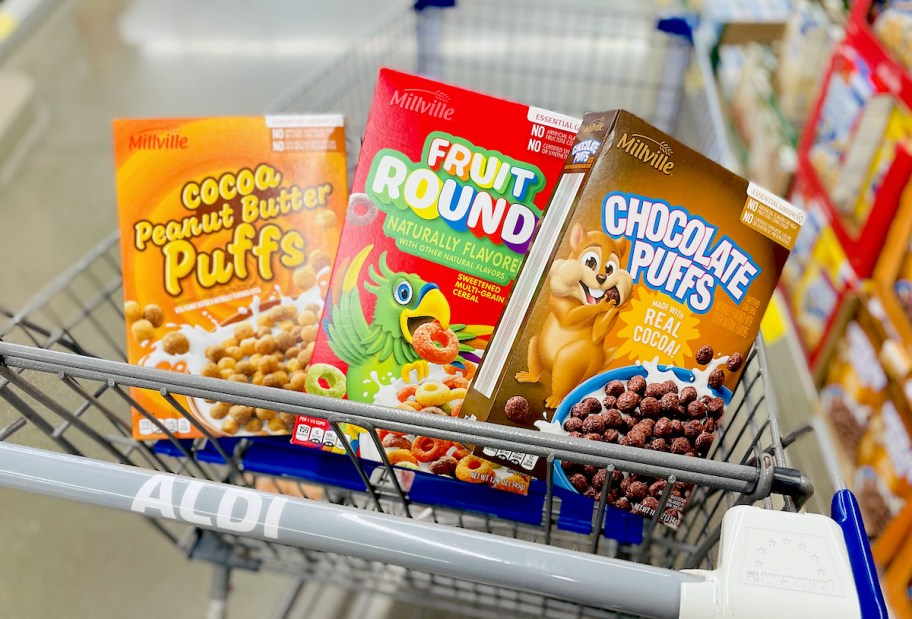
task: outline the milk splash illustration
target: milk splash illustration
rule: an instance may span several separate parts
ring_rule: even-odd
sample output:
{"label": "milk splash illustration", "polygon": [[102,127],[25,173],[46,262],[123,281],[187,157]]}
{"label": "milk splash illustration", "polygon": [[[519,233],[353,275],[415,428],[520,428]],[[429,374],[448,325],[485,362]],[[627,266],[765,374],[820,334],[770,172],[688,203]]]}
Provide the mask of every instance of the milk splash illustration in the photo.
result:
{"label": "milk splash illustration", "polygon": [[[397,396],[398,392],[403,388],[417,382],[410,379],[416,378],[414,372],[409,376],[409,382],[388,372],[385,377],[379,376],[376,372],[372,372],[369,379],[364,379],[365,386],[373,383],[377,385],[378,389],[374,397],[373,403],[385,407],[395,408],[401,404]],[[368,460],[380,461],[381,457],[369,433],[361,432],[359,440],[360,456]],[[428,363],[428,375],[423,381],[436,381],[441,382],[453,376],[445,372],[445,366]],[[491,462],[494,474],[499,479],[505,479],[513,475],[513,471]],[[419,462],[416,470],[429,471],[430,462]],[[454,444],[445,454],[451,456],[461,448]],[[481,349],[475,349],[471,352],[480,357],[485,351]],[[409,480],[403,478],[399,480],[404,486],[408,484]],[[411,440],[415,439],[415,435],[406,435]]]}
{"label": "milk splash illustration", "polygon": [[[242,318],[229,324],[220,324],[207,311],[203,314],[212,324],[211,328],[197,325],[170,323],[164,325],[172,332],[176,332],[185,336],[189,343],[188,352],[181,354],[169,354],[164,351],[161,340],[144,344],[148,349],[148,353],[138,361],[139,365],[197,375],[201,375],[202,369],[209,361],[205,353],[208,347],[218,345],[226,339],[234,337],[234,328],[241,322],[250,321],[256,324],[257,318],[268,310],[261,308],[283,305],[293,305],[299,312],[311,305],[317,305],[322,312],[323,302],[323,294],[318,284],[294,297],[284,296],[277,286],[273,293],[264,298],[259,294],[252,294],[249,307],[237,309]],[[190,411],[206,426],[220,434],[224,419],[216,419],[211,416],[211,410],[215,403],[192,397],[188,397]],[[265,425],[262,432],[250,432],[241,428],[233,436],[248,436],[262,434],[271,434]],[[326,277],[328,269],[324,269],[319,276]],[[281,330],[273,326],[273,333],[277,334]]]}
{"label": "milk splash illustration", "polygon": [[[401,377],[395,377],[389,372],[386,382],[382,380],[372,372],[371,376],[376,384],[379,388],[374,397],[373,403],[378,405],[390,407],[395,407],[401,403],[396,396],[400,390],[410,384],[415,384],[415,382],[403,380]],[[425,380],[428,381],[437,381],[441,382],[447,378],[452,377],[443,369],[446,366],[428,363],[428,375]],[[473,350],[472,352],[479,357],[483,354],[483,350]],[[413,371],[409,378],[410,379],[415,375]],[[370,382],[365,379],[365,383]]]}

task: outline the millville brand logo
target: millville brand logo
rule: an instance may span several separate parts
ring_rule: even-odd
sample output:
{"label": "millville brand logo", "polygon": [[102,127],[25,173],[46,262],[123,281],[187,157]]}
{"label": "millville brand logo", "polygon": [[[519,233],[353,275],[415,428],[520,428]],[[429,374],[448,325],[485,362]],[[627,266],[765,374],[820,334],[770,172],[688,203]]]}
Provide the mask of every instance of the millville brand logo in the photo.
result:
{"label": "millville brand logo", "polygon": [[440,90],[434,91],[412,88],[394,91],[389,104],[444,120],[452,120],[455,110],[448,105],[450,96]]}
{"label": "millville brand logo", "polygon": [[579,133],[592,133],[603,130],[605,126],[606,118],[602,116],[598,118],[591,121],[584,126],[580,128]]}
{"label": "millville brand logo", "polygon": [[670,161],[670,157],[673,153],[671,147],[664,141],[658,141],[650,137],[639,134],[630,134],[624,133],[618,140],[616,147],[620,149],[666,175],[670,175],[674,167],[674,162]]}
{"label": "millville brand logo", "polygon": [[130,151],[137,150],[181,150],[189,148],[189,138],[181,135],[175,130],[167,128],[157,128],[147,130],[131,135],[129,139],[128,148]]}

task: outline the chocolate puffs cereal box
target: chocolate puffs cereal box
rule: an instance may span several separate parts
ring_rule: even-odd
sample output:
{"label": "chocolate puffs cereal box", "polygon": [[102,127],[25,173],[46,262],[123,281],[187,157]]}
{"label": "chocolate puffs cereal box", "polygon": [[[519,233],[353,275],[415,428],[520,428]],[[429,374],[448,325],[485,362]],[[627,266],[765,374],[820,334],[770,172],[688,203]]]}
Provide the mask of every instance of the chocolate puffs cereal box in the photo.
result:
{"label": "chocolate puffs cereal box", "polygon": [[[341,115],[142,120],[116,120],[114,126],[128,355],[130,363],[214,378],[303,391],[347,200],[345,141]],[[150,391],[134,390],[133,435],[138,439],[164,438],[162,427],[180,438],[214,435],[255,436],[288,434],[293,424],[293,415],[182,396],[174,396],[190,417],[181,416],[162,396]]]}
{"label": "chocolate puffs cereal box", "polygon": [[[316,385],[307,392],[439,415],[457,414],[540,220],[578,125],[576,119],[390,70],[381,70],[365,133],[331,287],[331,301],[324,313],[311,368]],[[382,433],[382,447],[393,464],[524,493],[529,478],[479,460],[461,445],[428,437]],[[323,420],[299,417],[293,442],[341,451],[336,434]],[[361,428],[347,426],[346,436],[361,457],[380,460],[379,448]]]}
{"label": "chocolate puffs cereal box", "polygon": [[[707,456],[724,418],[724,409],[737,382],[784,263],[801,225],[804,213],[696,153],[626,111],[587,114],[566,162],[532,249],[462,407],[461,414],[490,422],[682,455]],[[610,486],[609,504],[637,513],[654,515],[666,481],[618,474]],[[558,461],[553,471],[556,484],[597,499],[605,481],[605,471]],[[478,447],[475,453],[489,460],[539,477],[546,474],[544,458]],[[683,484],[673,489],[661,519],[676,527],[688,490]]]}

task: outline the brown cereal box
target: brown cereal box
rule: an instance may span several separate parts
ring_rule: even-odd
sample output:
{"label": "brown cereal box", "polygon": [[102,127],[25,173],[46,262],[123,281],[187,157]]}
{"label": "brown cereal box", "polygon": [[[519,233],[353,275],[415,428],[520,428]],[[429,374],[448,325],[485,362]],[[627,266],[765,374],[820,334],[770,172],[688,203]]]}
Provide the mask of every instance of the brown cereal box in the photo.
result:
{"label": "brown cereal box", "polygon": [[[345,141],[341,115],[118,120],[114,124],[128,359],[133,364],[228,380],[303,391],[347,201]],[[133,433],[136,439],[163,438],[166,429],[180,439],[211,435],[254,436],[288,434],[294,422],[293,415],[177,395],[174,402],[187,413],[182,415],[159,393],[138,389],[134,390]]]}
{"label": "brown cereal box", "polygon": [[[587,113],[569,155],[534,244],[462,408],[462,415],[491,422],[681,454],[706,456],[712,447],[722,412],[737,382],[784,263],[803,220],[803,212],[728,171],[627,112]],[[610,502],[639,513],[654,513],[663,484],[646,486],[643,479],[613,485]],[[567,463],[558,463],[554,471],[557,484],[596,498],[605,475]],[[478,448],[482,456],[539,477],[545,474],[546,460],[532,456]],[[674,489],[663,520],[677,524],[686,489]]]}

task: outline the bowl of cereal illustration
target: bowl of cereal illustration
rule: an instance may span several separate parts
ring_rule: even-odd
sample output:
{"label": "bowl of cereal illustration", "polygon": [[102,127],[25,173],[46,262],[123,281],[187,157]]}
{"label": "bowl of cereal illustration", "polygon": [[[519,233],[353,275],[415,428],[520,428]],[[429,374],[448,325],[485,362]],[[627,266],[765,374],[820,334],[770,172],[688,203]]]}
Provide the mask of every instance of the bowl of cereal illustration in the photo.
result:
{"label": "bowl of cereal illustration", "polygon": [[[252,308],[246,313],[237,313],[220,324],[213,334],[218,334],[216,341],[204,347],[204,363],[197,373],[203,376],[301,392],[305,390],[308,369],[313,352],[322,306],[318,299],[311,300],[305,294],[297,299],[272,299]],[[195,416],[217,433],[227,435],[275,435],[287,434],[293,429],[294,415],[271,410],[219,402],[210,402],[192,397],[187,399]]]}
{"label": "bowl of cereal illustration", "polygon": [[[261,300],[259,295],[252,296],[248,304],[221,321],[212,320],[209,325],[167,323],[156,315],[157,306],[135,309],[138,304],[129,302],[124,309],[134,337],[143,343],[147,354],[139,361],[141,365],[207,377],[304,392],[329,276],[328,265],[320,269],[306,268],[295,273],[295,280],[300,292],[295,298],[276,294]],[[264,436],[290,434],[295,420],[292,414],[187,396],[187,408],[196,420],[217,436]]]}
{"label": "bowl of cereal illustration", "polygon": [[[723,384],[724,376],[719,368],[728,358],[722,357],[712,361],[707,368],[692,370],[650,362],[607,371],[590,378],[568,394],[557,408],[551,422],[554,432],[574,437],[683,455],[706,457],[712,447],[724,410],[733,395]],[[665,488],[666,481],[616,473],[607,502],[625,510],[652,515]],[[554,467],[555,482],[560,487],[599,500],[607,471],[570,462],[556,461]],[[682,496],[684,490],[675,488],[675,495]],[[676,519],[673,514],[663,520]]]}

